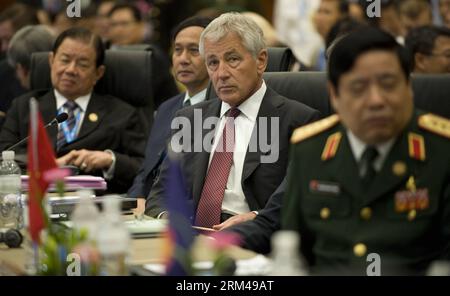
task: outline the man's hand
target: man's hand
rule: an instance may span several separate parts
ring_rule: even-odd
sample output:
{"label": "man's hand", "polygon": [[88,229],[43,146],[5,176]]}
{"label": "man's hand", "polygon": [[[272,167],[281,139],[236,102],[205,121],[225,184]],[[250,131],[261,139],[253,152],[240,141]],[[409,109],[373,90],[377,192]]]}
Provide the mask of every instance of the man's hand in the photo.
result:
{"label": "man's hand", "polygon": [[56,159],[56,161],[57,165],[61,167],[61,166],[65,166],[70,164],[74,158],[74,157],[76,154],[76,150],[72,150],[72,151],[63,156]]}
{"label": "man's hand", "polygon": [[145,211],[145,207],[146,199],[144,198],[137,198],[137,206],[133,211],[136,216],[138,216],[143,215]]}
{"label": "man's hand", "polygon": [[233,216],[228,219],[222,223],[217,225],[214,225],[213,228],[214,229],[219,231],[237,224],[242,223],[247,221],[252,220],[256,217],[256,213],[252,212],[248,212],[248,213],[241,214]]}
{"label": "man's hand", "polygon": [[78,167],[85,172],[89,172],[100,169],[104,170],[108,170],[111,165],[113,161],[112,155],[108,152],[100,151],[94,151],[83,149],[81,150],[74,150],[69,153],[70,156],[66,156],[69,158],[69,162],[67,164],[73,165]]}

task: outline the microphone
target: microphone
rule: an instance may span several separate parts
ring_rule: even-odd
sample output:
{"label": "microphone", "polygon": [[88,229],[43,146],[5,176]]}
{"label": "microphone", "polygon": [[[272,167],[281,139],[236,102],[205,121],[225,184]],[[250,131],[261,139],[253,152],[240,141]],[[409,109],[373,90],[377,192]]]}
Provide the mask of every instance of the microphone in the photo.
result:
{"label": "microphone", "polygon": [[58,114],[54,119],[45,126],[43,127],[46,128],[53,125],[57,123],[58,124],[63,122],[67,120],[68,118],[68,113],[64,112]]}
{"label": "microphone", "polygon": [[[68,114],[65,112],[58,114],[56,117],[43,127],[46,129],[51,126],[61,123],[67,120],[68,118]],[[28,140],[29,136],[28,136],[23,139],[6,149],[6,151],[12,150],[15,148]]]}

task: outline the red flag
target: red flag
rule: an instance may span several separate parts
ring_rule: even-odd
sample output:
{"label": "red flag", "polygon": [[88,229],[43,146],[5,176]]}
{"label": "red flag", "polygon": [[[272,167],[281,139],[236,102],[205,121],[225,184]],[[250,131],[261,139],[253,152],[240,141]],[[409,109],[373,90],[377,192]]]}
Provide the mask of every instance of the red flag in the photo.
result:
{"label": "red flag", "polygon": [[29,229],[32,240],[39,243],[39,236],[40,232],[46,225],[45,212],[42,204],[42,200],[49,185],[49,183],[43,179],[44,172],[57,167],[54,152],[46,131],[44,127],[41,115],[38,110],[38,105],[35,99],[33,97],[30,102],[30,122],[28,148],[28,163],[29,185],[28,201],[29,215]]}

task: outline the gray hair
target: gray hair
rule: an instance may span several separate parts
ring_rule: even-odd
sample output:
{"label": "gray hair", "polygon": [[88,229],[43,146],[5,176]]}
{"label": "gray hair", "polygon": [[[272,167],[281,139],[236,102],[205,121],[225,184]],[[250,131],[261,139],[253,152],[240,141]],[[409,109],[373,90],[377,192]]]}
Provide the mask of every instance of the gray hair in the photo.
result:
{"label": "gray hair", "polygon": [[32,52],[51,51],[55,37],[48,27],[44,25],[34,25],[32,26],[27,26],[16,32],[10,42],[7,54],[8,62],[13,66],[19,64],[26,69],[29,70],[30,66]]}
{"label": "gray hair", "polygon": [[204,44],[205,38],[215,43],[230,33],[235,33],[242,41],[245,48],[256,58],[260,51],[266,48],[266,44],[263,32],[253,19],[236,12],[231,12],[229,13],[225,13],[212,21],[205,29],[200,36],[199,49],[201,55],[204,56]]}

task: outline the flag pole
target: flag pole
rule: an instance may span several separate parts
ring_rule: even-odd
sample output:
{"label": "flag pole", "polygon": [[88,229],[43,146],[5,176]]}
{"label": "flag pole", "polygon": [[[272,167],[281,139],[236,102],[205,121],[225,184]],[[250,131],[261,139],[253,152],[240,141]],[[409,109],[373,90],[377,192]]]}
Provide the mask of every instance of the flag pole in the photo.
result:
{"label": "flag pole", "polygon": [[[38,104],[36,99],[33,96],[30,100],[30,131],[32,143],[31,144],[32,152],[34,156],[33,159],[33,169],[36,170],[39,166],[38,159],[37,154],[38,156],[38,135],[37,131],[38,125],[38,121],[37,117],[38,111]],[[34,270],[37,274],[39,270],[39,246],[37,242],[32,240],[33,260]]]}

